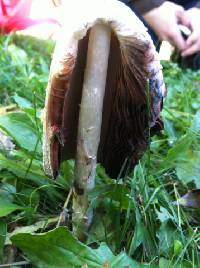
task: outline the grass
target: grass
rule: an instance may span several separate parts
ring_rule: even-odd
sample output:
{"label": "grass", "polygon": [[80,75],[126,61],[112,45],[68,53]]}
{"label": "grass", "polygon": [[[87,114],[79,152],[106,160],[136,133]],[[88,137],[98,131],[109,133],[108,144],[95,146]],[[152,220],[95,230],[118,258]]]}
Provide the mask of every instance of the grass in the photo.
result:
{"label": "grass", "polygon": [[[181,197],[189,191],[200,188],[200,72],[193,72],[189,70],[181,70],[176,63],[163,63],[165,80],[168,90],[162,114],[165,124],[165,129],[158,135],[152,138],[151,147],[132,173],[127,175],[125,179],[111,180],[105,173],[103,167],[97,166],[96,186],[90,195],[91,203],[95,210],[94,221],[88,234],[88,238],[85,245],[76,241],[68,230],[58,227],[59,223],[67,225],[71,230],[71,199],[63,212],[63,206],[72,185],[73,171],[73,161],[63,162],[61,174],[55,182],[44,175],[42,167],[42,153],[41,149],[42,129],[40,118],[42,109],[44,105],[45,89],[48,78],[49,66],[54,44],[14,35],[0,38],[0,129],[9,136],[15,145],[15,149],[10,151],[0,145],[0,257],[1,263],[18,262],[17,267],[74,267],[82,267],[87,263],[89,267],[107,267],[104,262],[109,261],[109,267],[189,267],[200,267],[200,258],[199,254],[200,240],[199,230],[200,214],[199,208],[194,208],[180,205],[184,202],[191,202],[190,198]],[[74,253],[75,259],[71,258]],[[55,238],[55,248],[53,242]]]}

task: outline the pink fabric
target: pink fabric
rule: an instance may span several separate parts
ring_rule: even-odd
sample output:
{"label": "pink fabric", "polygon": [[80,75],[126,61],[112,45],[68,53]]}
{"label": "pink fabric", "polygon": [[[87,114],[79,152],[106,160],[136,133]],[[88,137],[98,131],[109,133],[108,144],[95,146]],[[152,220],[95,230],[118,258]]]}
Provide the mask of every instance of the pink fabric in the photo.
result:
{"label": "pink fabric", "polygon": [[37,24],[44,23],[49,22],[47,23],[60,24],[55,19],[49,18],[34,20],[29,17],[30,13],[31,7],[33,0],[0,0],[0,33],[4,34],[7,33],[14,31],[26,29],[26,28]]}

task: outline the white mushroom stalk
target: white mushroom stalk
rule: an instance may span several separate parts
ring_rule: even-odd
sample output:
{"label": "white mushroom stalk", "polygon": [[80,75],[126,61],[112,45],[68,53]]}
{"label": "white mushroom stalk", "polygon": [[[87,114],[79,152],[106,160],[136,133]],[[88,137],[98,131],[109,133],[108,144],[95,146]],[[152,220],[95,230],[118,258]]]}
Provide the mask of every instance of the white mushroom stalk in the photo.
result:
{"label": "white mushroom stalk", "polygon": [[102,118],[103,102],[106,82],[108,62],[110,47],[110,40],[111,30],[106,24],[97,24],[92,27],[89,38],[86,64],[83,85],[82,97],[80,111],[78,128],[77,151],[75,165],[75,177],[74,175],[75,189],[73,207],[74,215],[73,213],[74,233],[80,238],[86,231],[92,220],[92,211],[89,207],[88,192],[94,188],[96,170],[97,154],[100,138]]}

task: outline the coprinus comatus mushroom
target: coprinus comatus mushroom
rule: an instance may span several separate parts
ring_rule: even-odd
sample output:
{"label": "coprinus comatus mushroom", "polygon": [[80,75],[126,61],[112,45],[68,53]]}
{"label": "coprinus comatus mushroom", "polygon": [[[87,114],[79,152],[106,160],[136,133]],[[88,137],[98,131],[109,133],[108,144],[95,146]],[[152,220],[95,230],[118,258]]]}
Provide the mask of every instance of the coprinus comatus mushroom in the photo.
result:
{"label": "coprinus comatus mushroom", "polygon": [[72,220],[74,233],[79,239],[84,240],[87,230],[91,223],[93,215],[88,194],[94,186],[95,171],[97,162],[101,163],[111,177],[116,178],[125,161],[133,168],[148,146],[150,133],[162,129],[162,122],[159,116],[165,91],[160,63],[151,39],[142,23],[131,10],[119,1],[111,0],[87,0],[85,1],[66,1],[66,4],[72,3],[72,8],[66,5],[62,7],[66,19],[53,56],[47,90],[44,118],[44,164],[45,172],[55,178],[58,174],[61,162],[68,159],[75,158],[73,201],[73,209]]}
{"label": "coprinus comatus mushroom", "polygon": [[[76,158],[77,146],[82,148],[86,165],[96,157],[97,161],[102,164],[109,175],[114,178],[118,175],[126,159],[133,167],[141,157],[148,146],[150,133],[162,129],[163,125],[159,115],[161,110],[165,89],[160,63],[152,41],[143,24],[131,10],[119,1],[106,0],[91,1],[78,1],[77,8],[75,2],[71,7],[63,5],[62,9],[67,18],[62,29],[60,38],[57,42],[52,61],[46,97],[44,124],[44,165],[46,173],[54,177],[58,174],[61,161]],[[99,67],[93,84],[89,102],[83,104],[83,89],[87,79],[86,70],[91,63],[87,62],[94,60],[92,70]],[[90,117],[94,125],[80,126],[80,110],[83,106],[86,111],[85,116]],[[100,131],[95,141],[85,140],[96,127],[95,122],[100,123]],[[102,84],[103,90],[102,109],[96,106],[100,101],[98,84],[100,79]],[[98,33],[98,27],[103,27],[108,40],[105,48],[101,36],[101,28]],[[96,143],[97,151],[96,156],[92,155],[90,149]],[[95,29],[97,29],[96,38],[101,38],[94,44],[89,44],[95,36]],[[96,58],[91,59],[93,52],[97,54]],[[102,68],[106,70],[105,75],[101,75]],[[98,47],[98,42],[102,42]],[[105,65],[102,61],[106,61]]]}

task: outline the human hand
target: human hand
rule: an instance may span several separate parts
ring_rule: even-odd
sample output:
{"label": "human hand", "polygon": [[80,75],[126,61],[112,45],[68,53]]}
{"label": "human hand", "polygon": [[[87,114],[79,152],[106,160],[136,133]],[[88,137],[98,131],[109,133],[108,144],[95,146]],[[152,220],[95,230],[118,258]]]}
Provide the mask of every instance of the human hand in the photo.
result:
{"label": "human hand", "polygon": [[182,18],[184,15],[184,8],[179,5],[166,1],[160,6],[151,10],[143,15],[143,16],[146,21],[152,28],[158,36],[160,40],[164,40],[168,41],[173,45],[179,49],[181,51],[185,49],[186,42],[182,36],[178,26],[179,21],[180,22],[182,23]]}
{"label": "human hand", "polygon": [[184,12],[184,14],[181,20],[183,24],[192,30],[192,32],[190,36],[188,38],[186,42],[186,45],[181,54],[184,57],[191,55],[199,51],[200,51],[200,9],[194,7]]}

